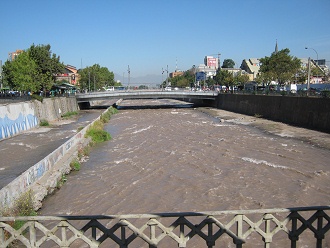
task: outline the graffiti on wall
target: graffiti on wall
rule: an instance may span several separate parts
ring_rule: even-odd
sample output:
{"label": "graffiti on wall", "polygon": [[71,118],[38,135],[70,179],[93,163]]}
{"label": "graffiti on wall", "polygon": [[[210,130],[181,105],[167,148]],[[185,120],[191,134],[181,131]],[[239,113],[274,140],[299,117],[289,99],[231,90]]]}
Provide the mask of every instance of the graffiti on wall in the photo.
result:
{"label": "graffiti on wall", "polygon": [[38,119],[35,114],[33,109],[26,103],[14,105],[8,106],[0,106],[0,140],[11,137],[19,133],[30,129],[38,125]]}

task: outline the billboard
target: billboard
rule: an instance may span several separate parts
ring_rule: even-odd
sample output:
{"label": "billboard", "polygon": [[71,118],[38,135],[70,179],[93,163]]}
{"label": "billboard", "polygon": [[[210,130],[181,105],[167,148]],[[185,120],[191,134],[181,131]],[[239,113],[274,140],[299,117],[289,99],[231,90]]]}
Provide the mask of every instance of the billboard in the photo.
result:
{"label": "billboard", "polygon": [[207,57],[207,66],[213,68],[217,68],[218,66],[218,59],[216,58],[211,57]]}

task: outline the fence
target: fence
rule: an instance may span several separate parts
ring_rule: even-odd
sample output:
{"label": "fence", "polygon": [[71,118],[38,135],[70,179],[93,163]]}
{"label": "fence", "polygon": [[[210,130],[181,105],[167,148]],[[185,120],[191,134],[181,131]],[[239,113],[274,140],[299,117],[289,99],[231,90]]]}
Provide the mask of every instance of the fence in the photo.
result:
{"label": "fence", "polygon": [[[329,236],[325,239],[330,227],[329,206],[320,206],[316,207],[309,207],[278,209],[201,212],[173,213],[88,216],[62,216],[54,217],[50,216],[20,217],[0,217],[0,247],[6,247],[15,243],[29,247],[82,247],[122,247],[150,247],[219,247],[220,242],[232,242],[237,247],[242,247],[246,244],[250,247],[258,247],[258,241],[263,246],[269,248],[272,243],[278,247],[295,247],[299,244],[305,247],[322,247],[322,242],[329,242]],[[11,224],[15,221],[25,221],[24,225],[17,230],[13,229]],[[312,246],[306,246],[306,242],[312,242]],[[202,242],[197,246],[195,242]]]}

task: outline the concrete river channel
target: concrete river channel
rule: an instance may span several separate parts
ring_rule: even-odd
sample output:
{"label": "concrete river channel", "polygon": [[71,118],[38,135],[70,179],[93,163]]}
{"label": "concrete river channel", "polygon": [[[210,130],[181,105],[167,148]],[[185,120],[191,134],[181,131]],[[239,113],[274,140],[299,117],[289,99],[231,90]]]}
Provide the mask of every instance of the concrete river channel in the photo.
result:
{"label": "concrete river channel", "polygon": [[[201,109],[187,108],[158,108],[130,109],[130,106],[149,104],[164,104],[163,100],[131,100],[122,102],[120,112],[112,116],[105,128],[113,137],[110,141],[99,144],[92,148],[88,160],[82,164],[80,171],[71,173],[63,187],[45,200],[39,215],[95,215],[132,214],[170,212],[187,212],[296,207],[330,205],[330,150],[321,145],[296,137],[293,128],[273,133],[252,125],[259,118],[239,115],[231,115],[225,111],[213,110],[212,115]],[[314,239],[310,244],[306,239],[303,247],[315,247]],[[234,247],[232,241],[222,247]],[[328,236],[325,244],[330,245]],[[306,134],[315,131],[305,130]],[[272,122],[269,126],[278,124]],[[206,247],[198,245],[191,247]]]}

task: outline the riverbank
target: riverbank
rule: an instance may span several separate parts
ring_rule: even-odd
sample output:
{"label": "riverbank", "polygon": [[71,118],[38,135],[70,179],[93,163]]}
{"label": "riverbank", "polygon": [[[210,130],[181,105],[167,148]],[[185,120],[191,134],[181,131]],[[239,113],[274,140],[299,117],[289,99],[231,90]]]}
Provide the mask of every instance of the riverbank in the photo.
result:
{"label": "riverbank", "polygon": [[[85,136],[91,125],[100,119],[102,114],[108,110],[104,111],[97,110],[98,116],[89,121],[85,118],[77,122],[77,115],[68,119],[64,119],[51,122],[51,127],[42,127],[34,129],[24,134],[2,141],[3,144],[11,145],[16,140],[20,139],[21,141],[26,138],[28,149],[33,149],[29,152],[24,151],[24,143],[20,142],[23,146],[22,153],[17,154],[17,158],[23,164],[16,169],[21,170],[23,165],[28,167],[15,178],[8,177],[8,173],[13,169],[10,161],[6,160],[7,164],[1,165],[1,176],[6,180],[12,180],[0,189],[0,208],[6,208],[11,206],[20,195],[30,190],[34,191],[35,199],[35,209],[41,208],[43,198],[52,193],[58,186],[59,182],[63,179],[63,175],[68,174],[72,169],[71,162],[78,157],[80,152],[89,144],[90,138]],[[50,133],[53,128],[57,134],[53,132],[55,140],[59,138],[58,135],[70,136],[61,138],[57,142],[53,143]],[[27,162],[37,157],[43,156],[40,160],[34,164]],[[70,127],[72,122],[76,123],[81,123],[80,127],[77,126],[74,131]],[[32,138],[32,143],[27,142]],[[10,150],[10,147],[3,147]],[[50,149],[52,152],[45,152]],[[33,143],[36,139],[36,144]],[[56,148],[53,148],[55,143]]]}
{"label": "riverbank", "polygon": [[281,137],[285,137],[299,140],[321,148],[324,148],[330,150],[330,134],[328,133],[313,130],[304,128],[298,127],[291,125],[266,119],[258,116],[253,116],[245,115],[224,110],[212,108],[198,108],[198,110],[209,115],[219,119],[219,120],[245,125],[249,125],[257,128],[264,132],[276,135]]}

